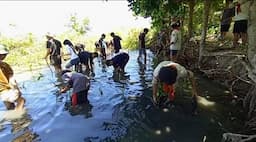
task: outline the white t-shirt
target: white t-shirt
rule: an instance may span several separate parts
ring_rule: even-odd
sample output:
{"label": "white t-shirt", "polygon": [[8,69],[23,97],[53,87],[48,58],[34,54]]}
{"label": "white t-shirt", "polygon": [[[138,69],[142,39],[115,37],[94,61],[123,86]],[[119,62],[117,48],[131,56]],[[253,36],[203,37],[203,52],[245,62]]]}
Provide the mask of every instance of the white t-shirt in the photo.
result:
{"label": "white t-shirt", "polygon": [[158,77],[160,70],[162,67],[174,65],[176,67],[177,71],[177,81],[180,78],[184,78],[188,76],[188,71],[181,65],[177,63],[175,63],[171,61],[162,61],[162,62],[158,64],[158,65],[154,70],[153,74],[153,78],[152,83],[155,84],[158,82]]}
{"label": "white t-shirt", "polygon": [[242,2],[244,2],[240,0],[239,2],[241,2],[242,4],[241,5],[240,9],[241,7],[241,12],[237,13],[237,5],[235,8],[235,12],[234,21],[247,20],[249,17],[249,8],[250,2],[248,1],[244,3],[243,4]]}
{"label": "white t-shirt", "polygon": [[70,60],[72,60],[80,57],[78,57],[78,56],[74,51],[74,49],[71,49],[73,48],[68,45],[65,45],[68,53],[71,55]]}
{"label": "white t-shirt", "polygon": [[170,45],[170,50],[180,50],[181,48],[181,34],[179,30],[175,29],[174,29],[171,34],[170,41],[171,42],[172,42],[174,43]]}

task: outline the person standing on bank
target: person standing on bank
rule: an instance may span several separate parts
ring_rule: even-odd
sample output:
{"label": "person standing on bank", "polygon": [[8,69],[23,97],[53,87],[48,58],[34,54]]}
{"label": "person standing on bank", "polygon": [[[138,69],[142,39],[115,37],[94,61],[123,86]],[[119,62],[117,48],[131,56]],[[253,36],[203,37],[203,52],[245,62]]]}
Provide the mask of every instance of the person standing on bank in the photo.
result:
{"label": "person standing on bank", "polygon": [[144,57],[144,63],[146,66],[146,58],[147,56],[146,51],[145,40],[146,34],[147,34],[149,30],[146,28],[144,28],[142,33],[139,34],[139,55],[137,59],[139,60],[137,61],[140,61],[143,54]]}
{"label": "person standing on bank", "polygon": [[246,45],[247,41],[247,30],[248,26],[249,10],[249,6],[250,2],[246,0],[238,0],[237,4],[236,2],[235,10],[234,23],[233,32],[234,36],[233,41],[233,47],[236,48],[237,48],[239,44],[238,41],[241,37],[242,40],[242,44],[245,45]]}
{"label": "person standing on bank", "polygon": [[171,24],[171,26],[173,29],[172,34],[171,32],[170,43],[170,60],[175,62],[177,61],[177,57],[179,52],[181,48],[181,37],[180,28],[180,24],[179,22],[175,22]]}
{"label": "person standing on bank", "polygon": [[47,57],[50,56],[50,62],[52,66],[53,64],[55,71],[56,75],[60,74],[62,69],[61,64],[62,63],[61,56],[61,48],[62,46],[60,41],[53,38],[53,35],[49,33],[46,34],[47,41],[46,45],[47,51],[45,57],[44,57],[47,62]]}
{"label": "person standing on bank", "polygon": [[221,21],[221,25],[220,30],[221,34],[220,36],[220,40],[224,40],[225,37],[227,32],[228,32],[231,24],[232,18],[234,14],[234,7],[232,7],[233,3],[233,0],[227,0],[226,6],[224,10],[223,11]]}
{"label": "person standing on bank", "polygon": [[112,34],[110,34],[112,38],[113,38],[112,43],[114,47],[114,53],[117,54],[120,50],[122,48],[120,40],[121,42],[122,39],[118,36],[114,34],[116,33],[112,32],[110,33]]}
{"label": "person standing on bank", "polygon": [[[13,110],[11,109],[19,110],[23,110],[25,102],[25,99],[21,96],[21,92],[16,81],[14,77],[14,73],[10,65],[2,61],[7,57],[8,51],[3,45],[0,45],[0,98],[4,103],[6,107],[7,110]],[[17,103],[17,105],[14,104]]]}

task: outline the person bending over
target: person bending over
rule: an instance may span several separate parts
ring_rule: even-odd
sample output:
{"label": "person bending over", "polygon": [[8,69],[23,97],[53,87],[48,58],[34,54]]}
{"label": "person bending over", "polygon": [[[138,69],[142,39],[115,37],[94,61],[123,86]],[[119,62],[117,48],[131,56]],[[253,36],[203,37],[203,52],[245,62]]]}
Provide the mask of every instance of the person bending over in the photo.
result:
{"label": "person bending over", "polygon": [[86,68],[86,70],[90,71],[88,72],[94,74],[94,61],[93,63],[94,58],[98,57],[99,56],[97,52],[89,52],[81,49],[79,45],[76,45],[75,48],[77,52],[78,50],[78,55],[80,60],[80,64],[81,62]]}
{"label": "person bending over", "polygon": [[177,83],[179,79],[185,78],[189,78],[190,82],[191,80],[192,88],[192,94],[193,112],[195,112],[197,105],[197,94],[195,82],[193,72],[190,71],[186,69],[181,65],[177,63],[170,61],[162,61],[162,62],[158,64],[158,66],[154,69],[153,76],[152,85],[153,83],[153,102],[157,104],[159,104],[160,98],[164,96],[168,98],[168,100],[172,102],[174,100],[175,96],[175,87],[180,84],[177,84]]}
{"label": "person bending over", "polygon": [[129,55],[127,53],[123,52],[119,52],[119,54],[117,54],[112,58],[106,61],[106,65],[109,66],[111,66],[111,64],[114,68],[114,72],[120,73],[124,73],[125,71],[125,67],[129,60]]}
{"label": "person bending over", "polygon": [[73,72],[72,72],[69,70],[63,70],[62,73],[62,79],[66,82],[66,86],[59,91],[62,93],[64,93],[70,89],[73,88],[72,92],[71,99],[72,106],[77,106],[75,105],[79,104],[89,103],[87,96],[88,96],[88,91],[90,87],[90,78],[85,75],[81,73]]}

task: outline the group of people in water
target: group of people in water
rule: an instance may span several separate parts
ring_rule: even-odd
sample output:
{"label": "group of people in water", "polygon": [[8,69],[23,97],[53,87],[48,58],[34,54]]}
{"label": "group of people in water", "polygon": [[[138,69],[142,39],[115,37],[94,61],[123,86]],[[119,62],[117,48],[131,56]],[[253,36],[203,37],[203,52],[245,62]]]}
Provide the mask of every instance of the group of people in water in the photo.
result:
{"label": "group of people in water", "polygon": [[[88,103],[89,101],[87,97],[90,86],[90,76],[95,76],[93,60],[97,57],[100,57],[103,64],[114,67],[114,74],[125,74],[125,68],[130,58],[128,53],[122,51],[121,40],[122,40],[119,36],[112,32],[110,35],[113,39],[108,43],[104,41],[106,35],[102,34],[99,40],[95,43],[96,51],[94,52],[86,51],[84,44],[78,44],[74,45],[70,40],[66,39],[62,43],[53,37],[50,33],[46,34],[47,41],[46,46],[47,51],[44,57],[49,66],[48,57],[50,61],[50,65],[54,67],[56,75],[61,77],[64,85],[60,90],[61,94],[72,88],[71,102],[72,106],[84,103]],[[154,70],[152,82],[152,99],[155,105],[160,105],[161,100],[165,99],[172,103],[175,97],[175,89],[178,84],[178,79],[187,78],[191,81],[192,89],[192,98],[196,103],[197,92],[193,73],[173,60],[180,47],[180,40],[178,28],[180,24],[177,22],[172,24],[173,29],[172,40],[170,40],[170,59],[165,61],[160,62]],[[5,47],[1,45],[0,50],[1,63],[0,66],[0,87],[1,91],[0,98],[4,102],[7,109],[23,109],[26,100],[23,98],[16,82],[12,80],[13,71],[9,66],[9,70],[5,69],[7,65],[2,61],[8,53]],[[138,35],[139,43],[139,54],[137,58],[139,62],[146,65],[147,61],[146,46],[146,36],[149,30],[150,29],[144,28],[142,32]],[[109,45],[113,46],[113,54],[111,58],[107,57],[106,50]],[[62,54],[62,44],[66,47],[67,54]],[[66,62],[65,69],[62,69],[62,63],[63,57]],[[89,73],[88,75],[83,72],[84,67]]]}

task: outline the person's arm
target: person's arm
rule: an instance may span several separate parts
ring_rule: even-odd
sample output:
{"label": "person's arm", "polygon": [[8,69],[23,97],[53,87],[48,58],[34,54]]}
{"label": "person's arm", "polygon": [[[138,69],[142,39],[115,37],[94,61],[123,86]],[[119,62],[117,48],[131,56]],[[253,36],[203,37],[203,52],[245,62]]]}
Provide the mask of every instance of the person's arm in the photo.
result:
{"label": "person's arm", "polygon": [[196,112],[198,104],[197,97],[198,96],[196,86],[196,84],[193,73],[194,72],[188,71],[188,76],[191,82],[192,88],[192,111],[193,115],[197,114],[197,110]]}
{"label": "person's arm", "polygon": [[17,90],[21,93],[20,88],[19,89],[18,84],[16,80],[12,75],[9,80],[9,85],[10,83],[11,87]]}
{"label": "person's arm", "polygon": [[93,66],[94,68],[93,57],[90,57],[88,61],[89,62],[88,65],[91,72],[94,73],[94,69]]}
{"label": "person's arm", "polygon": [[70,89],[70,87],[68,86],[66,86],[60,90],[60,93],[64,93]]}
{"label": "person's arm", "polygon": [[188,76],[192,86],[192,97],[194,98],[198,97],[197,96],[196,82],[195,81],[193,72],[188,70]]}
{"label": "person's arm", "polygon": [[47,48],[46,54],[44,58],[47,59],[47,58],[50,54],[50,48]]}
{"label": "person's arm", "polygon": [[154,82],[156,83],[153,83],[152,90],[153,91],[152,94],[153,102],[156,103],[157,103],[157,92],[158,86],[158,82]]}

